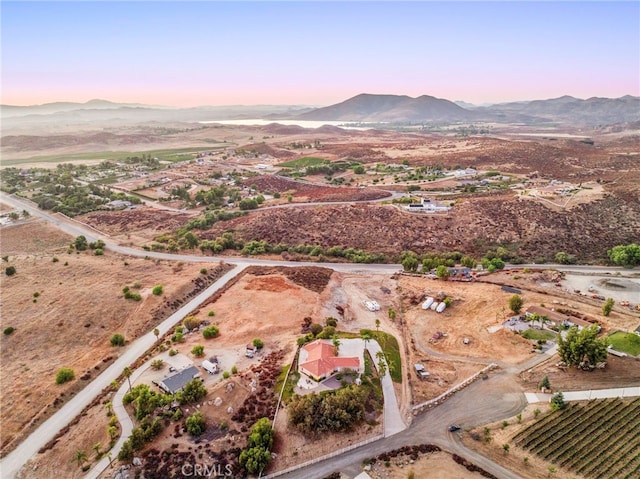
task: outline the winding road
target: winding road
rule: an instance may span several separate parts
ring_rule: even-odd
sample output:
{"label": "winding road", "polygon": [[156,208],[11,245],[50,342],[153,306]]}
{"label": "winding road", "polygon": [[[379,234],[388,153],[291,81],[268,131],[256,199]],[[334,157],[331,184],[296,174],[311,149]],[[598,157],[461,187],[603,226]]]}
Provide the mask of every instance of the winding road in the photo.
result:
{"label": "winding road", "polygon": [[[416,417],[409,428],[391,436],[333,458],[282,476],[288,478],[317,478],[338,470],[355,475],[361,471],[362,460],[405,445],[425,443],[433,443],[446,450],[460,454],[500,478],[517,479],[517,475],[479,454],[464,447],[455,435],[447,431],[448,424],[459,423],[466,428],[512,416],[524,408],[527,400],[515,381],[512,369],[491,373],[488,380],[475,382],[440,405]],[[107,236],[85,225],[63,216],[42,211],[29,201],[0,192],[0,201],[21,210],[26,210],[34,217],[44,219],[71,236],[84,235],[90,242],[100,239],[106,243],[106,249],[125,255],[195,262],[225,262],[236,266],[186,305],[162,322],[158,328],[162,335],[249,265],[301,267],[305,266],[323,266],[342,272],[369,274],[393,274],[401,269],[401,265],[379,264],[322,263],[275,261],[241,257],[223,257],[186,255],[144,251],[116,244]],[[21,467],[74,418],[108,385],[155,343],[156,336],[150,331],[130,344],[117,360],[70,400],[57,412],[41,425],[15,449],[0,461],[0,476],[4,478],[15,477]],[[622,268],[572,265],[545,265],[559,270],[604,273],[622,271]],[[519,265],[510,267],[525,267],[536,268],[540,265]],[[127,437],[125,430],[119,444]],[[88,477],[98,477],[94,472]]]}

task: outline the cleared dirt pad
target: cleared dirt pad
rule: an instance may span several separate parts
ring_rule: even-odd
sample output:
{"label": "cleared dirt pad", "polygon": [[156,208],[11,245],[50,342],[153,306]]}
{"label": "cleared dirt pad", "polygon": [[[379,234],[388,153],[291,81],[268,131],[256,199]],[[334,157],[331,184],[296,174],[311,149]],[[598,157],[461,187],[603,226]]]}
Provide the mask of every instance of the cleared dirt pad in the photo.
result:
{"label": "cleared dirt pad", "polygon": [[381,461],[377,461],[368,473],[373,479],[406,479],[412,470],[415,478],[444,479],[456,478],[457,479],[474,479],[484,477],[478,472],[473,472],[469,471],[463,466],[454,461],[450,453],[439,451],[420,456],[416,461],[406,457],[393,458],[390,462],[388,467]]}

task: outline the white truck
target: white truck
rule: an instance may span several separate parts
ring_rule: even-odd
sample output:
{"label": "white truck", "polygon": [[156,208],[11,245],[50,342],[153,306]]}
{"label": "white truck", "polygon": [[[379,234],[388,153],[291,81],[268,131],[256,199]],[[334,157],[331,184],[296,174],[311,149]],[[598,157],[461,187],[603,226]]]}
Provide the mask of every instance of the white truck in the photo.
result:
{"label": "white truck", "polygon": [[202,367],[210,374],[215,374],[219,372],[218,364],[209,360],[205,360],[204,362],[203,360]]}

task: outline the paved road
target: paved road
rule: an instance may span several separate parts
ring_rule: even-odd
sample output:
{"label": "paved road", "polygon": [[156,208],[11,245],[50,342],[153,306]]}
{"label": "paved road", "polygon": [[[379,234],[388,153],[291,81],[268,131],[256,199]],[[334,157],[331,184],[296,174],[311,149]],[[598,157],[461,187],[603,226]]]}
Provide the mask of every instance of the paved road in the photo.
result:
{"label": "paved road", "polygon": [[[22,466],[75,417],[106,387],[122,373],[123,369],[133,363],[156,342],[156,338],[152,331],[128,345],[119,358],[70,400],[57,412],[41,425],[15,449],[0,461],[1,478],[14,477]],[[226,274],[197,296],[193,300],[170,316],[157,327],[161,336],[167,333],[171,328],[188,314],[203,303],[213,294],[244,269],[247,265],[240,265]]]}
{"label": "paved road", "polygon": [[[499,393],[505,386],[495,387],[496,377],[507,385],[509,380],[506,371],[500,375],[492,375],[493,381],[479,381],[460,392],[437,408],[418,417],[409,429],[346,454],[287,475],[286,477],[321,477],[327,473],[336,470],[355,473],[359,472],[362,459],[377,455],[387,450],[404,445],[431,442],[451,451],[458,452],[497,476],[511,479],[517,476],[482,456],[464,448],[446,430],[447,425],[455,422],[466,426],[489,422],[514,415],[525,406],[524,395],[516,389],[508,394]],[[0,192],[0,200],[16,208],[25,209],[34,216],[47,220],[63,231],[73,236],[84,235],[89,241],[104,240],[107,249],[126,255],[195,262],[231,262],[238,266],[161,324],[159,328],[162,334],[208,298],[215,291],[249,265],[282,266],[298,267],[323,265],[338,271],[371,274],[393,274],[401,269],[400,265],[328,263],[291,262],[238,258],[186,255],[142,251],[116,244],[108,237],[70,219],[40,210],[30,202]],[[115,362],[50,418],[0,462],[1,477],[13,477],[26,461],[30,458],[89,403],[122,372],[123,368],[131,364],[155,342],[155,336],[150,332],[132,343]],[[594,266],[543,265],[567,271],[583,271],[604,273],[622,271],[622,268],[609,268]],[[542,265],[518,265],[517,267],[539,267]]]}

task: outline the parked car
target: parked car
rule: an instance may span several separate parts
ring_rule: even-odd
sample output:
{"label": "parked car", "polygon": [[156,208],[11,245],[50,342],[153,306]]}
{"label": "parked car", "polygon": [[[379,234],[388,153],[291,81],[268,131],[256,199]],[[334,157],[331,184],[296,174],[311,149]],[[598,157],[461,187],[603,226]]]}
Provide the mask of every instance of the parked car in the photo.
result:
{"label": "parked car", "polygon": [[454,432],[458,431],[462,429],[461,426],[455,424],[450,426],[449,427],[448,429],[450,432]]}

